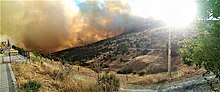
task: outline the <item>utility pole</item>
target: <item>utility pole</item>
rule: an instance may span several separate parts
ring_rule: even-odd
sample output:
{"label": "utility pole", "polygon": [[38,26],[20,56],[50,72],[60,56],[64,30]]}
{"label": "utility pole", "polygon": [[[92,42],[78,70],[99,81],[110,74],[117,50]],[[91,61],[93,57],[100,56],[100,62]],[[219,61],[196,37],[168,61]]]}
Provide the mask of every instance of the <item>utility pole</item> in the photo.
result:
{"label": "utility pole", "polygon": [[171,29],[168,29],[169,33],[168,42],[168,56],[167,54],[168,58],[167,56],[168,64],[168,73],[170,77],[172,77],[171,74]]}
{"label": "utility pole", "polygon": [[7,39],[7,43],[8,47],[7,45],[8,49],[8,54],[10,63],[11,63],[11,59],[10,50],[11,48],[9,39]]}

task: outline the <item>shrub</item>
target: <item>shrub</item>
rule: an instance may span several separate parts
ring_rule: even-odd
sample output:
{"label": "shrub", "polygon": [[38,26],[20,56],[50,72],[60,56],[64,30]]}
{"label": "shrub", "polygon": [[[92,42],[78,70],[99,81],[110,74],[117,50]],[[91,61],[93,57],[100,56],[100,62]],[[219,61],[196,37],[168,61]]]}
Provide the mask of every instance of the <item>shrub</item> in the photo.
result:
{"label": "shrub", "polygon": [[38,81],[34,80],[30,80],[24,84],[24,88],[26,92],[38,92],[41,86],[41,83]]}
{"label": "shrub", "polygon": [[65,78],[64,71],[56,69],[54,70],[49,71],[49,76],[54,80],[64,80]]}
{"label": "shrub", "polygon": [[129,68],[123,68],[125,69],[118,70],[117,73],[120,74],[129,74],[133,72],[133,69]]}
{"label": "shrub", "polygon": [[112,57],[108,60],[113,61],[117,60],[117,58],[113,57]]}
{"label": "shrub", "polygon": [[142,71],[138,73],[139,76],[143,76],[145,73],[146,72]]}
{"label": "shrub", "polygon": [[192,63],[192,61],[184,61],[184,64],[191,65]]}
{"label": "shrub", "polygon": [[141,44],[138,40],[136,43],[136,47],[139,48],[141,47]]}
{"label": "shrub", "polygon": [[120,59],[119,58],[120,62],[128,62],[130,60],[121,58]]}
{"label": "shrub", "polygon": [[102,68],[109,68],[109,65],[105,64],[104,65],[103,63]]}
{"label": "shrub", "polygon": [[148,54],[151,50],[145,49],[140,53],[140,55],[144,55]]}
{"label": "shrub", "polygon": [[120,83],[120,81],[115,75],[107,73],[101,77],[99,81],[101,83],[99,84],[102,92],[114,92],[117,91],[115,92],[119,91]]}
{"label": "shrub", "polygon": [[85,66],[83,67],[88,66],[89,66],[89,64],[85,62],[87,61],[85,60],[80,60],[80,66]]}
{"label": "shrub", "polygon": [[128,45],[124,43],[125,44],[120,44],[117,49],[122,52],[120,53],[123,54],[127,52],[128,52]]}

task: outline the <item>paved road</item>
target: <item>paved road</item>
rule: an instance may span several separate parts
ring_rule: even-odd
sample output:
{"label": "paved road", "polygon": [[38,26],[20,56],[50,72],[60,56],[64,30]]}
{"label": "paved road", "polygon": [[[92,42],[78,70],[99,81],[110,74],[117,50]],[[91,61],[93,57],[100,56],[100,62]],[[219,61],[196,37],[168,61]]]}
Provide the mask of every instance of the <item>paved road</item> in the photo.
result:
{"label": "paved road", "polygon": [[11,57],[7,56],[1,56],[2,61],[1,59],[1,61],[5,63],[9,63],[10,62],[10,58],[11,58],[11,62],[17,62],[26,61],[26,60],[23,56],[19,55],[15,55],[17,56],[9,56]]}
{"label": "paved road", "polygon": [[[1,62],[5,59],[5,61],[7,61],[6,57],[7,58],[9,57],[5,56],[2,56],[4,55],[0,54],[0,92],[17,92],[16,88],[15,84],[16,86],[15,78],[12,71],[10,63],[6,62],[3,62],[5,63]],[[12,57],[12,60],[21,60],[16,58],[19,58],[17,57]]]}
{"label": "paved road", "polygon": [[[210,90],[210,85],[207,84],[207,80],[205,80],[203,76],[195,76],[195,77],[184,79],[182,80],[169,83],[165,83],[152,85],[145,86],[137,85],[129,85],[126,87],[121,88],[120,91],[121,92],[214,92]],[[210,76],[205,78],[207,78],[207,79],[211,81],[212,80],[218,80],[214,77],[216,76]],[[220,83],[216,84],[213,84],[213,86],[219,90],[220,90]]]}

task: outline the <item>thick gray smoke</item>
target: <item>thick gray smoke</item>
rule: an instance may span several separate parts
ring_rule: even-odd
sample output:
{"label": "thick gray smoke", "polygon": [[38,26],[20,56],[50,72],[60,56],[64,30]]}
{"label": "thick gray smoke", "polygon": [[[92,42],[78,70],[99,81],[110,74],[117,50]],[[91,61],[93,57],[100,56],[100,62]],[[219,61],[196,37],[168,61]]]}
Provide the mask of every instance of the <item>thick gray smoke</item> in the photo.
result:
{"label": "thick gray smoke", "polygon": [[74,13],[70,16],[70,11],[66,6],[65,2],[63,1],[23,1],[1,1],[1,36],[4,38],[9,38],[14,44],[22,47],[28,50],[42,51],[45,53],[53,52],[67,48],[74,47],[91,43],[117,35],[129,31],[136,26],[144,23],[144,19],[136,16],[130,15],[130,6],[119,1],[110,1],[102,2],[94,1],[76,2],[72,4],[78,6],[78,11]]}

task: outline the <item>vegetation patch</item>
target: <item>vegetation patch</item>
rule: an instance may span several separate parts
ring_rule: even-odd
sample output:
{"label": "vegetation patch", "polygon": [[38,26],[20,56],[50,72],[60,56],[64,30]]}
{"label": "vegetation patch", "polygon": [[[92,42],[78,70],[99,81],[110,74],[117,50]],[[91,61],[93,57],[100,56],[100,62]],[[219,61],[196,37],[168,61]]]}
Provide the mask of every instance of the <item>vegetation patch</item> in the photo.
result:
{"label": "vegetation patch", "polygon": [[13,63],[12,66],[13,71],[16,78],[16,81],[18,85],[19,92],[37,92],[38,90],[41,92],[99,92],[99,88],[95,86],[97,86],[98,85],[96,77],[96,73],[88,68],[80,67],[79,72],[78,69],[79,66],[77,66],[66,64],[61,64],[61,62],[51,61],[47,59],[43,58],[41,59],[42,63],[38,61],[29,62],[23,63],[25,62],[21,62]]}
{"label": "vegetation patch", "polygon": [[145,72],[143,71],[142,71],[137,74],[140,76],[144,76]]}
{"label": "vegetation patch", "polygon": [[104,92],[116,92],[114,91],[118,92],[120,87],[120,81],[116,76],[112,74],[107,73],[100,78],[100,83],[101,91]]}
{"label": "vegetation patch", "polygon": [[124,68],[122,69],[117,71],[118,74],[129,74],[133,72],[133,69],[129,68]]}
{"label": "vegetation patch", "polygon": [[39,81],[33,80],[28,80],[24,85],[24,90],[27,92],[38,92],[41,86],[41,83]]}

